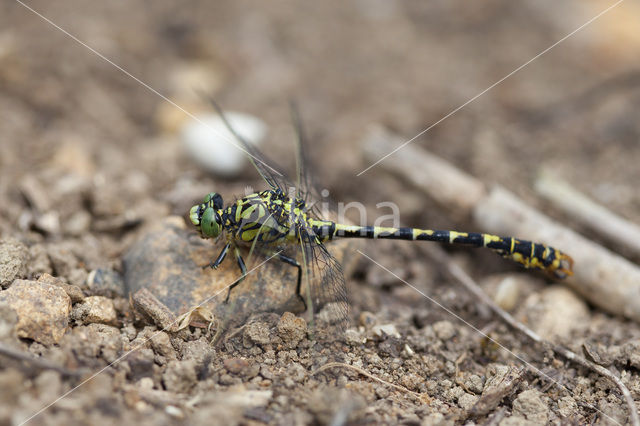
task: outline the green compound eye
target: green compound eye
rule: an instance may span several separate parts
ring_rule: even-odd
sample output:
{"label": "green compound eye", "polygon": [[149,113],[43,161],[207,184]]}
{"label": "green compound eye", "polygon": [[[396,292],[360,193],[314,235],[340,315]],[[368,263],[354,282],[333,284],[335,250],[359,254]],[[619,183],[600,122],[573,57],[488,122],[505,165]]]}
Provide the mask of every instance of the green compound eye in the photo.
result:
{"label": "green compound eye", "polygon": [[215,211],[212,207],[207,207],[203,213],[200,221],[201,231],[203,236],[209,238],[216,238],[220,233],[220,227],[216,220]]}
{"label": "green compound eye", "polygon": [[198,226],[200,225],[200,221],[199,212],[200,205],[194,205],[190,210],[189,216],[191,221],[193,225]]}

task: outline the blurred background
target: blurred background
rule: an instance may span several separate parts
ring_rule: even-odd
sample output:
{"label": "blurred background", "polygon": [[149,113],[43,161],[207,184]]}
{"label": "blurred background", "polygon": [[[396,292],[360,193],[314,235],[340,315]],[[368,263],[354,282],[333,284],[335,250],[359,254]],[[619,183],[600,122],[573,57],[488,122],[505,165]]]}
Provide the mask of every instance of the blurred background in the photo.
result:
{"label": "blurred background", "polygon": [[[364,202],[372,219],[381,213],[375,204],[390,200],[400,207],[402,225],[465,230],[472,225],[467,215],[437,205],[420,191],[386,171],[383,163],[356,177],[375,160],[363,155],[371,126],[382,126],[402,140],[409,140],[513,72],[519,70],[412,142],[434,153],[487,184],[501,184],[543,212],[550,209],[533,191],[533,181],[541,170],[550,170],[590,197],[631,221],[640,222],[640,28],[640,4],[626,0],[525,66],[520,67],[613,5],[613,1],[490,0],[478,3],[458,0],[417,1],[370,0],[306,2],[214,1],[93,2],[28,0],[0,2],[0,238],[17,237],[29,250],[28,277],[49,272],[85,289],[89,272],[99,267],[121,271],[121,256],[139,237],[140,225],[157,222],[171,214],[185,217],[190,207],[213,189],[231,201],[249,188],[266,188],[254,169],[233,150],[208,147],[207,137],[193,130],[194,118],[207,121],[212,111],[202,94],[210,95],[226,109],[243,114],[254,137],[263,134],[260,146],[283,171],[295,173],[295,139],[288,102],[296,101],[308,136],[308,155],[314,182],[337,202]],[[347,279],[357,311],[392,309],[406,320],[402,327],[428,339],[414,346],[428,354],[436,337],[449,344],[457,334],[461,353],[482,351],[480,342],[465,339],[466,325],[454,330],[449,314],[424,311],[424,299],[365,261]],[[434,284],[437,267],[412,245],[374,245],[367,252],[411,282]],[[580,320],[582,339],[623,341],[640,333],[637,325],[593,311],[589,321]],[[489,253],[458,251],[458,258],[475,277],[518,268]],[[432,293],[453,310],[488,321],[475,299],[458,288],[441,286]],[[443,362],[429,370],[418,368],[416,374],[447,374],[457,381],[458,367],[450,361],[459,355],[435,354]],[[534,310],[544,282],[537,277],[523,291]],[[234,163],[225,171],[201,164],[202,156]],[[115,300],[119,316],[130,321],[127,298],[121,293]],[[559,221],[580,230],[565,214],[550,212]],[[380,301],[390,293],[398,303],[395,309]],[[77,341],[68,340],[66,352],[74,355]],[[446,319],[428,336],[434,319]],[[574,296],[582,316],[588,306]],[[546,322],[552,328],[562,321],[556,316]],[[546,353],[526,347],[532,358]],[[42,346],[32,344],[30,351],[43,354]],[[123,328],[122,335],[132,337],[137,331]],[[412,389],[425,391],[422,378]],[[420,402],[415,409],[419,417],[425,408]],[[41,395],[62,393],[45,389]]]}
{"label": "blurred background", "polygon": [[[307,151],[312,178],[319,189],[329,189],[331,201],[365,203],[369,223],[389,210],[376,209],[376,203],[392,201],[400,208],[402,225],[440,229],[477,230],[464,212],[441,206],[385,170],[384,162],[357,176],[376,160],[363,155],[371,127],[380,126],[406,141],[468,102],[476,98],[411,143],[435,153],[486,184],[501,184],[543,212],[549,208],[533,193],[533,181],[541,170],[550,170],[599,203],[636,222],[640,221],[640,119],[639,5],[623,1],[573,35],[566,37],[615,3],[600,1],[569,2],[533,1],[520,4],[498,0],[481,3],[368,1],[265,4],[251,1],[130,3],[117,1],[97,4],[71,1],[27,3],[2,2],[0,23],[0,233],[31,243],[63,242],[84,258],[74,281],[81,285],[89,270],[106,264],[120,269],[120,257],[136,238],[138,226],[174,214],[186,217],[187,209],[213,189],[230,201],[248,190],[266,188],[256,172],[234,147],[216,140],[195,124],[209,123],[212,109],[203,95],[211,96],[226,109],[241,113],[277,169],[295,175],[295,135],[288,102],[296,101],[308,138]],[[472,253],[469,263],[477,272],[503,270],[507,265],[490,254]],[[424,258],[407,245],[398,257]],[[554,215],[567,225],[576,227],[568,216]],[[211,159],[214,165],[203,166],[201,158]],[[357,209],[347,216],[357,221]]]}
{"label": "blurred background", "polygon": [[[533,1],[516,4],[500,0],[471,4],[453,1],[369,1],[266,4],[246,1],[133,3],[120,1],[88,4],[80,1],[28,2],[32,8],[195,116],[210,111],[199,92],[210,94],[226,109],[247,113],[265,122],[267,133],[261,148],[288,171],[294,171],[294,136],[287,102],[297,101],[310,141],[308,150],[317,186],[329,189],[334,199],[346,202],[357,200],[371,205],[391,199],[401,207],[405,224],[448,228],[447,211],[440,218],[428,216],[429,203],[376,167],[359,177],[353,176],[373,162],[363,157],[361,148],[367,128],[380,123],[407,141],[613,4],[605,1]],[[72,215],[84,217],[72,232],[90,230],[95,221],[148,203],[144,218],[171,212],[181,214],[210,187],[241,195],[245,185],[262,188],[250,166],[227,178],[198,167],[185,152],[181,131],[190,117],[18,3],[9,1],[0,5],[0,167],[0,230],[11,234],[17,225],[34,226],[23,215],[25,193],[35,187],[44,194],[27,194],[42,210],[58,212],[60,228],[46,230],[50,234],[66,234],[65,223]],[[638,117],[640,70],[638,18],[640,6],[625,1],[414,141],[488,183],[500,183],[527,199],[533,177],[543,167],[550,168],[596,200],[637,221],[640,194],[635,187],[640,180],[640,121]]]}

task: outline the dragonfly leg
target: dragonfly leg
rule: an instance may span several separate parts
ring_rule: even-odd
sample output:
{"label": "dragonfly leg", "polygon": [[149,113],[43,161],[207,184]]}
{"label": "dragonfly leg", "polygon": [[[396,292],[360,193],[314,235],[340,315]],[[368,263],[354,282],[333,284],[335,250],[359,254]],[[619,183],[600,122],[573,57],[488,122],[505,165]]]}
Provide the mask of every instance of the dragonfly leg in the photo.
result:
{"label": "dragonfly leg", "polygon": [[300,263],[294,259],[281,254],[277,255],[281,261],[297,268],[298,269],[298,273],[296,289],[296,293],[302,302],[306,311],[307,305],[301,292],[301,287],[302,269]]}
{"label": "dragonfly leg", "polygon": [[209,267],[213,269],[217,269],[218,267],[222,262],[226,256],[229,248],[230,248],[231,243],[227,243],[220,252],[218,256],[215,260],[204,266],[201,268],[205,269]]}
{"label": "dragonfly leg", "polygon": [[230,285],[224,303],[228,303],[231,291],[235,287],[242,281],[246,278],[247,272],[246,266],[244,261],[237,246],[234,247],[234,252],[236,259],[238,265],[240,269],[242,274],[234,283]]}

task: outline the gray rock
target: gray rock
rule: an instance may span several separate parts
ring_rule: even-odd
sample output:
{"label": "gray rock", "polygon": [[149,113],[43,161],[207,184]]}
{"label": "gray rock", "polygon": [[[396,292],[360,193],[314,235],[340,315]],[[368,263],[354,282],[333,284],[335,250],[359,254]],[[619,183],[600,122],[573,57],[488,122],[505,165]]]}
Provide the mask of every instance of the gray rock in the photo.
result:
{"label": "gray rock", "polygon": [[[186,227],[183,218],[169,217],[151,226],[138,242],[133,245],[123,258],[124,280],[127,290],[131,295],[145,288],[178,317],[198,305],[213,313],[215,318],[232,319],[241,323],[251,314],[261,312],[304,312],[304,306],[295,293],[297,269],[276,259],[265,261],[268,257],[256,254],[251,262],[244,250],[243,255],[249,271],[257,267],[256,271],[252,272],[232,290],[229,303],[224,303],[230,285],[239,278],[240,272],[231,252],[218,269],[202,268],[218,255],[225,242],[221,239],[214,242],[198,238],[194,231]],[[332,243],[332,252],[339,261],[345,260],[348,241]]]}
{"label": "gray rock", "polygon": [[108,297],[123,297],[126,293],[124,282],[121,275],[113,269],[103,268],[97,268],[99,269],[92,270],[87,277],[86,282],[87,286],[93,294]]}

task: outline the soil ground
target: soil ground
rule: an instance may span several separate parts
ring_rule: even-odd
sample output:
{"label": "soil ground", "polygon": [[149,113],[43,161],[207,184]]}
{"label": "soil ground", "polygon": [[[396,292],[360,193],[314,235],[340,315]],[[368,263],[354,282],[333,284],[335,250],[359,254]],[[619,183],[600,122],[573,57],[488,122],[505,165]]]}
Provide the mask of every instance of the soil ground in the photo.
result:
{"label": "soil ground", "polygon": [[[367,254],[459,316],[460,321],[357,253],[344,260],[351,307],[350,327],[343,340],[324,347],[313,340],[305,322],[288,313],[256,314],[213,349],[213,330],[195,327],[161,333],[153,322],[135,315],[122,283],[123,257],[150,227],[173,215],[187,220],[188,208],[213,189],[231,200],[249,187],[265,187],[249,164],[239,176],[225,178],[203,170],[184,152],[179,130],[189,117],[158,96],[158,92],[195,114],[208,110],[197,91],[210,93],[226,108],[260,117],[270,129],[262,147],[288,170],[295,170],[289,100],[297,101],[309,135],[309,156],[315,182],[339,202],[363,202],[370,219],[381,214],[376,204],[391,200],[400,207],[402,224],[440,229],[468,229],[474,225],[461,213],[444,209],[379,166],[358,177],[354,176],[372,163],[361,154],[366,130],[379,124],[409,140],[613,4],[600,1],[463,2],[455,1],[256,2],[252,1],[190,2],[37,2],[28,5],[131,74],[125,74],[17,2],[0,3],[0,232],[4,273],[15,267],[4,287],[28,299],[38,278],[50,297],[70,298],[60,321],[34,331],[40,338],[17,338],[11,331],[16,318],[12,310],[1,309],[3,342],[65,368],[99,373],[73,377],[6,358],[0,358],[0,419],[7,424],[97,424],[258,424],[359,423],[448,424],[626,423],[629,415],[617,389],[608,381],[536,345],[503,324],[460,287],[417,244],[384,242],[367,244]],[[414,141],[488,184],[500,184],[568,226],[592,236],[536,197],[531,184],[541,169],[550,169],[598,202],[634,222],[640,222],[640,107],[639,8],[626,1],[491,89]],[[481,250],[447,250],[492,296],[507,287],[515,300],[511,313],[545,336],[582,354],[583,348],[622,378],[637,402],[640,398],[639,325],[589,306],[572,292]],[[356,366],[398,388],[340,366],[311,375],[314,367],[333,360]],[[481,336],[470,325],[500,341],[502,349]]]}

